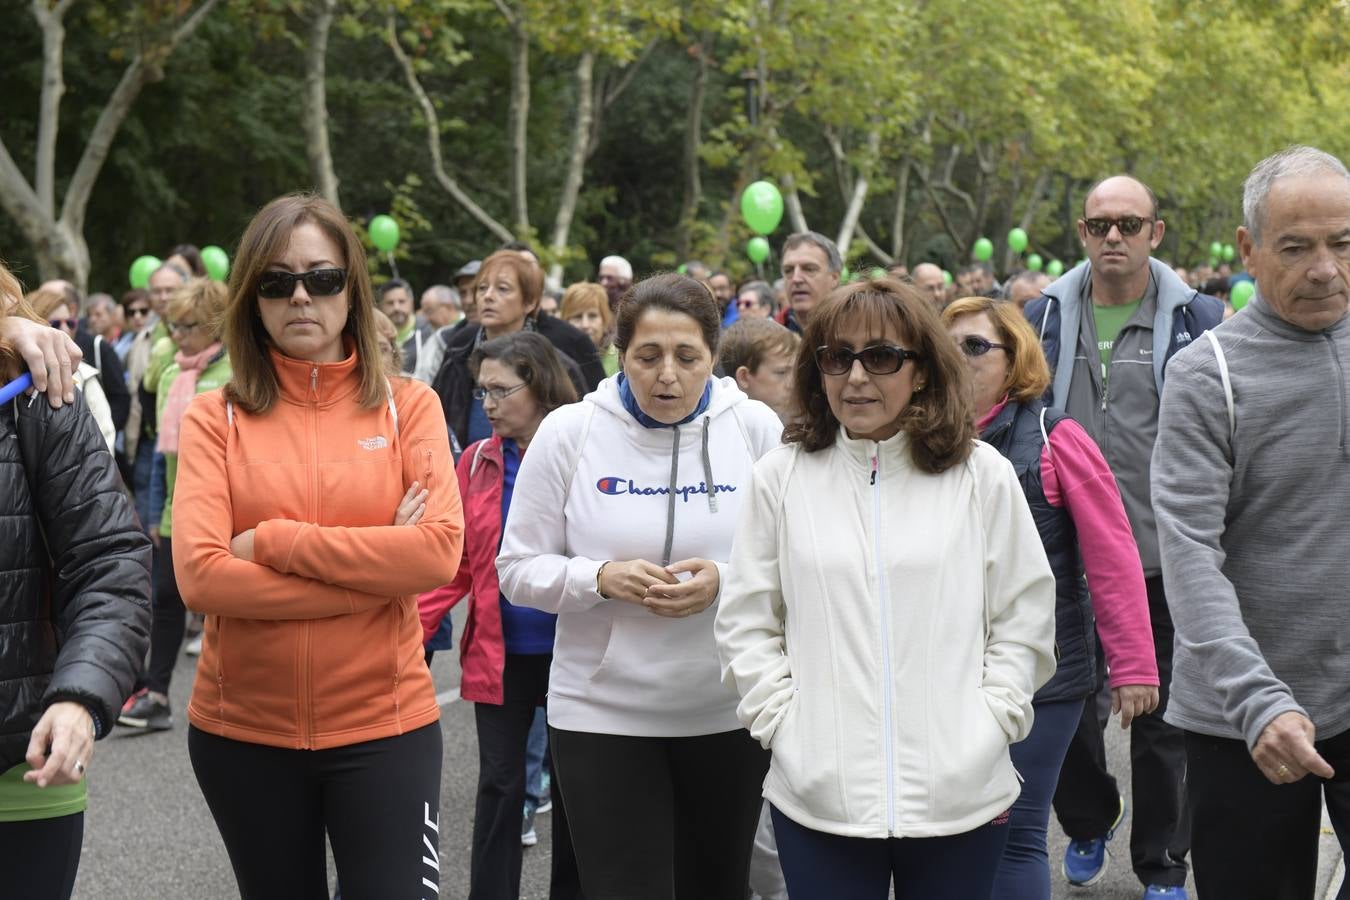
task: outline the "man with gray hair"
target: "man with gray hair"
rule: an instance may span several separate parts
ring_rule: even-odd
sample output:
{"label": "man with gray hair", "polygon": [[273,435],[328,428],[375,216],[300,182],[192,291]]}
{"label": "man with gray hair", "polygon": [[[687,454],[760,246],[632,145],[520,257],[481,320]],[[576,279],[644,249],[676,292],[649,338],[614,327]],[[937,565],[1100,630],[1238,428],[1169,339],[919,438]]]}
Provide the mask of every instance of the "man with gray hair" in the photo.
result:
{"label": "man with gray hair", "polygon": [[1244,225],[1236,233],[1242,259],[1258,290],[1241,312],[1174,358],[1162,403],[1159,438],[1153,456],[1153,500],[1161,543],[1163,572],[1176,629],[1175,673],[1167,720],[1184,730],[1196,884],[1203,898],[1313,897],[1315,891],[1321,809],[1324,800],[1342,848],[1350,847],[1350,559],[1344,540],[1350,528],[1350,219],[1350,174],[1338,159],[1311,147],[1294,147],[1261,161],[1243,188]]}
{"label": "man with gray hair", "polygon": [[1013,303],[1024,310],[1027,303],[1039,296],[1052,281],[1049,275],[1041,271],[1022,270],[1008,278],[1003,287],[1003,299]]}
{"label": "man with gray hair", "polygon": [[631,287],[633,278],[633,269],[629,261],[620,256],[610,255],[601,260],[598,270],[598,281],[605,289],[610,303],[611,311],[615,309],[622,295]]}
{"label": "man with gray hair", "polygon": [[428,288],[423,292],[420,303],[420,312],[429,326],[435,330],[454,325],[463,318],[459,293],[452,287],[441,283]]}
{"label": "man with gray hair", "polygon": [[841,254],[832,240],[812,230],[791,234],[783,245],[781,271],[786,284],[787,303],[779,322],[798,334],[803,331],[814,309],[839,284],[842,265]]}
{"label": "man with gray hair", "polygon": [[[1160,681],[1157,713],[1135,718],[1130,726],[1131,792],[1130,856],[1146,900],[1185,899],[1189,837],[1184,814],[1185,747],[1182,732],[1160,717],[1167,707],[1172,669],[1173,627],[1163,583],[1156,524],[1150,496],[1150,464],[1159,430],[1158,412],[1166,368],[1176,353],[1222,321],[1223,303],[1184,284],[1168,265],[1151,257],[1166,231],[1152,189],[1129,175],[1104,178],[1088,191],[1076,230],[1089,260],[1066,273],[1024,308],[1038,334],[1054,376],[1047,405],[1063,410],[1084,426],[1099,446],[1116,479],[1142,563]],[[1126,802],[1107,766],[1097,697],[1089,697],[1079,729],[1066,754],[1054,800],[1055,811],[1069,840],[1062,867],[1069,883],[1087,886],[1100,881],[1109,860],[1105,847],[1124,817]],[[1120,708],[1135,702],[1131,686],[1112,689],[1112,707]]]}

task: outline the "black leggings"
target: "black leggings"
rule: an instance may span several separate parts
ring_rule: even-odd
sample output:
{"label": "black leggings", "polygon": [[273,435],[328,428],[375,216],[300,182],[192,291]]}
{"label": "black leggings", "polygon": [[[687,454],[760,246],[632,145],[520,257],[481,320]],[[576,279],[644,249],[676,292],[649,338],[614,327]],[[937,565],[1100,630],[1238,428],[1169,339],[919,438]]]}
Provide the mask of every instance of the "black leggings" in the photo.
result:
{"label": "black leggings", "polygon": [[172,540],[164,536],[154,554],[154,573],[153,618],[149,661],[143,683],[149,690],[167,695],[186,627],[186,610],[177,585],[172,556]]}
{"label": "black leggings", "polygon": [[25,900],[68,900],[71,896],[79,865],[84,827],[84,812],[47,819],[10,822],[0,822],[0,881],[3,897],[21,897]]}
{"label": "black leggings", "polygon": [[689,737],[630,737],[550,729],[556,784],[565,800],[583,891],[587,900],[743,900],[747,896],[750,856],[761,810],[761,791],[770,756],[744,730]]}
{"label": "black leggings", "polygon": [[439,885],[439,808],[442,737],[438,722],[399,736],[319,751],[282,749],[227,739],[190,727],[188,745],[194,773],[226,846],[243,900],[329,900],[324,837],[330,842],[344,900],[382,900],[389,897],[436,899]]}

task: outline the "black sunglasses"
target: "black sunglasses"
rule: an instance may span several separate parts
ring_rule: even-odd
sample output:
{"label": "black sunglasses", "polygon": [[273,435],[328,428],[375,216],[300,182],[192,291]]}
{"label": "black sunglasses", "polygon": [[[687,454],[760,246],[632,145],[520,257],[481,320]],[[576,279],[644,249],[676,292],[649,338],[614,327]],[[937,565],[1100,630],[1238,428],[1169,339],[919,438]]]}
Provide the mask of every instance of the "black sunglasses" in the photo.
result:
{"label": "black sunglasses", "polygon": [[127,310],[127,316],[132,317],[147,316],[151,311],[147,308],[131,308]]}
{"label": "black sunglasses", "polygon": [[73,331],[77,330],[79,322],[78,318],[53,318],[48,320],[50,327],[59,329],[64,327],[68,330]]}
{"label": "black sunglasses", "polygon": [[271,299],[286,299],[293,295],[296,282],[302,281],[308,294],[314,297],[335,295],[342,291],[346,283],[347,271],[341,268],[321,268],[299,273],[293,273],[285,271],[267,271],[259,278],[257,291],[260,297]]}
{"label": "black sunglasses", "polygon": [[1113,226],[1117,228],[1122,236],[1127,237],[1137,235],[1145,223],[1152,223],[1155,219],[1136,216],[1127,216],[1116,219],[1106,218],[1087,218],[1084,222],[1087,232],[1094,237],[1102,238],[1108,234]]}
{"label": "black sunglasses", "polygon": [[875,344],[857,352],[841,347],[822,346],[817,348],[815,355],[817,366],[824,374],[837,376],[846,374],[851,370],[855,360],[860,361],[865,371],[874,375],[889,375],[900,371],[906,359],[918,361],[923,358],[917,352],[889,344]]}
{"label": "black sunglasses", "polygon": [[1012,350],[1009,346],[989,341],[982,337],[972,335],[964,338],[959,343],[960,348],[967,357],[976,357],[984,355],[993,349]]}

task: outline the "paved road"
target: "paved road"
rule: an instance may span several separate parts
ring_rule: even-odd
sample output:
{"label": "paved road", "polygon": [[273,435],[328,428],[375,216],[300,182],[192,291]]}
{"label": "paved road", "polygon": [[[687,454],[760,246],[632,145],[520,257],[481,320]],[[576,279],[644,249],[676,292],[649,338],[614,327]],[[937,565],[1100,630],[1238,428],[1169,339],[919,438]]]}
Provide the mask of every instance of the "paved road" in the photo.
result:
{"label": "paved road", "polygon": [[[217,832],[196,785],[186,751],[186,722],[180,713],[173,731],[141,735],[122,730],[99,744],[91,769],[90,798],[84,853],[74,896],[80,900],[145,900],[237,897],[231,871]],[[433,663],[433,673],[445,701],[442,721],[445,749],[441,815],[442,897],[458,900],[466,896],[477,754],[471,705],[456,700],[459,675],[456,653],[441,653]],[[1054,875],[1054,900],[1137,900],[1141,891],[1128,868],[1128,822],[1116,840],[1119,855],[1104,882],[1088,890],[1069,888],[1057,871]],[[546,900],[550,846],[548,815],[539,819],[540,845],[526,851],[522,890],[524,900]],[[176,671],[172,692],[173,709],[183,711],[193,675],[193,659],[183,656]],[[1127,773],[1129,759],[1118,728],[1112,727],[1108,747],[1114,772]],[[1323,837],[1325,880],[1336,862],[1335,843],[1329,832]],[[1062,835],[1052,836],[1051,859],[1057,860],[1065,848]]]}

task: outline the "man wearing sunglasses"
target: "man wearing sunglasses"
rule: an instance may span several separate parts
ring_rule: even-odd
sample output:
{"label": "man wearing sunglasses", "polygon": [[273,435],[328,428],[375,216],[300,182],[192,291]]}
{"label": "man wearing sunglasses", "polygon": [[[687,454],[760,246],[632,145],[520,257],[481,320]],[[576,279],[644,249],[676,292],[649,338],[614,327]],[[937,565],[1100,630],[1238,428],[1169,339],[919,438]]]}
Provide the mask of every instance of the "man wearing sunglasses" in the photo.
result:
{"label": "man wearing sunglasses", "polygon": [[[1150,498],[1150,462],[1158,432],[1158,415],[1166,365],[1173,355],[1222,321],[1223,303],[1188,287],[1167,264],[1150,257],[1165,233],[1153,190],[1132,176],[1118,175],[1101,180],[1088,191],[1077,229],[1088,260],[1054,282],[1025,307],[1026,315],[1039,334],[1054,377],[1047,403],[1077,419],[1098,443],[1118,483],[1143,565],[1160,680],[1160,702],[1155,714],[1135,719],[1130,729],[1133,813],[1129,854],[1147,900],[1185,897],[1189,835],[1182,818],[1185,753],[1182,731],[1163,722],[1172,672],[1173,628],[1163,587],[1156,521]],[[1094,695],[1085,704],[1083,722],[1064,761],[1054,807],[1070,842],[1062,865],[1071,884],[1090,885],[1101,879],[1107,864],[1106,844],[1123,818],[1126,803],[1106,765],[1102,730],[1106,723]]]}

